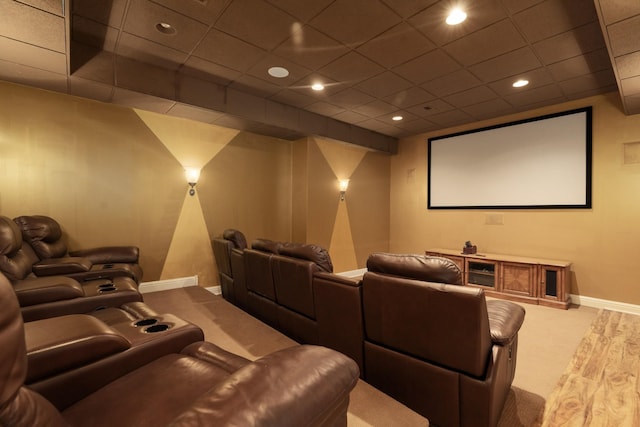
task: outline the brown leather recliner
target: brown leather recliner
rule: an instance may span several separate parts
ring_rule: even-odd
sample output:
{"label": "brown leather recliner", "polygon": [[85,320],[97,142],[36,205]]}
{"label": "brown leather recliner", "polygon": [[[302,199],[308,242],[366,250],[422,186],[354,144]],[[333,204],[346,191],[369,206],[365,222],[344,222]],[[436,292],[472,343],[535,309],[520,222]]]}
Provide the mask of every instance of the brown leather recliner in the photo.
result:
{"label": "brown leather recliner", "polygon": [[245,272],[245,276],[247,291],[247,306],[248,312],[269,325],[278,328],[278,311],[272,269],[271,259],[273,255],[277,254],[282,243],[273,241],[268,239],[256,239],[251,243],[251,248],[244,251]]}
{"label": "brown leather recliner", "polygon": [[[118,378],[64,410],[60,411],[41,395],[24,386],[28,366],[23,323],[16,298],[5,278],[0,276],[0,399],[0,424],[14,427],[39,426],[166,426],[253,426],[257,427],[346,426],[346,415],[350,392],[357,383],[358,369],[354,362],[342,355],[326,348],[313,346],[298,346],[279,351],[252,362],[206,342],[197,342],[189,345],[178,353],[170,353]],[[79,382],[74,385],[79,388],[83,383]]]}
{"label": "brown leather recliner", "polygon": [[99,279],[80,282],[72,278],[63,276],[35,277],[32,273],[32,265],[39,260],[30,246],[23,241],[21,232],[15,222],[4,216],[0,216],[0,270],[11,282],[20,304],[25,322],[55,316],[76,313],[86,313],[106,307],[118,307],[130,302],[143,301],[136,283],[131,277],[116,277],[109,279]]}
{"label": "brown leather recliner", "polygon": [[120,246],[100,247],[73,251],[69,251],[63,237],[63,233],[59,224],[51,217],[40,215],[20,216],[13,219],[20,228],[24,241],[30,245],[39,260],[33,265],[32,270],[36,276],[62,275],[75,278],[79,280],[107,279],[117,277],[130,277],[138,284],[142,279],[142,267],[138,264],[139,250],[136,246]]}
{"label": "brown leather recliner", "polygon": [[521,306],[507,301],[486,300],[482,289],[435,282],[440,280],[455,281],[461,276],[458,267],[449,259],[419,255],[400,255],[377,253],[369,257],[362,285],[365,338],[365,380],[369,383],[427,418],[437,426],[496,426],[515,373],[517,351],[518,331],[524,320],[525,312]]}
{"label": "brown leather recliner", "polygon": [[[246,239],[240,231],[233,229],[226,229],[220,237],[215,237],[211,242],[220,282],[223,297],[230,302],[243,308],[246,306],[246,286],[244,282],[244,265],[242,259],[242,253],[247,247]],[[239,264],[233,260],[239,256],[242,262]]]}

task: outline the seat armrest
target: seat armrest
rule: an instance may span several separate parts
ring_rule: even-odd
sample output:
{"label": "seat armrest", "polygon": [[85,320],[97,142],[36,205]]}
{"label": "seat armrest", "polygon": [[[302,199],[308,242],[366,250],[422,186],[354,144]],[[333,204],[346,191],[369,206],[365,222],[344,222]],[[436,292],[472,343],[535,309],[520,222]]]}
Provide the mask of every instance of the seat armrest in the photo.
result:
{"label": "seat armrest", "polygon": [[357,288],[361,286],[361,279],[357,279],[351,278],[345,276],[341,276],[338,274],[319,271],[314,273],[315,278],[321,279],[338,284],[347,286]]}
{"label": "seat armrest", "polygon": [[487,309],[489,320],[492,341],[494,344],[503,345],[507,344],[513,340],[523,323],[525,315],[525,309],[521,306],[512,302],[507,301],[489,300],[487,303]]}
{"label": "seat armrest", "polygon": [[[358,368],[352,360],[341,354],[323,347],[304,345],[289,348],[270,354],[247,365],[234,373],[196,401],[190,408],[175,419],[170,426],[216,425],[227,425],[263,427],[268,426],[292,427],[328,425],[328,421],[343,418],[346,426],[346,413],[350,392],[356,384],[359,374]],[[341,425],[334,421],[333,425]]]}
{"label": "seat armrest", "polygon": [[18,298],[21,307],[36,305],[52,302],[72,299],[85,296],[82,286],[75,280],[71,278],[63,276],[49,276],[43,277],[30,278],[16,282],[14,285],[14,290]]}
{"label": "seat armrest", "polygon": [[26,382],[27,384],[53,376],[71,369],[75,369],[103,358],[126,350],[130,347],[130,343],[127,339],[93,316],[76,314],[57,317],[29,322],[25,323],[25,333],[28,365]]}
{"label": "seat armrest", "polygon": [[187,355],[206,361],[221,368],[230,373],[232,373],[252,362],[249,361],[249,360],[235,354],[229,352],[209,342],[200,341],[202,342],[196,342],[184,348],[180,353]]}
{"label": "seat armrest", "polygon": [[67,275],[77,273],[88,272],[94,264],[86,257],[65,257],[63,258],[53,258],[41,260],[33,265],[32,268],[33,273],[38,276]]}
{"label": "seat armrest", "polygon": [[70,251],[69,255],[73,257],[84,257],[90,260],[94,264],[125,263],[138,263],[139,257],[139,248],[135,246],[114,246],[110,247],[100,247],[82,250]]}

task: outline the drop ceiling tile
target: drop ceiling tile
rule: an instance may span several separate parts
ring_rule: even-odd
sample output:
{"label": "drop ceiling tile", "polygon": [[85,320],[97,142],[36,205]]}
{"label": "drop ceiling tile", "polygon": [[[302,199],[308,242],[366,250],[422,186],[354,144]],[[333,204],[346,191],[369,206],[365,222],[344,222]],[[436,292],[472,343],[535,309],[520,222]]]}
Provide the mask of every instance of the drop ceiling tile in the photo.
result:
{"label": "drop ceiling tile", "polygon": [[405,90],[413,86],[412,83],[392,72],[386,71],[360,83],[354,86],[355,88],[375,97],[378,98],[384,97],[402,90]]}
{"label": "drop ceiling tile", "polygon": [[623,93],[627,96],[636,96],[640,95],[640,76],[635,76],[637,77],[633,77],[621,80],[620,83],[622,87]]}
{"label": "drop ceiling tile", "polygon": [[596,4],[598,4],[602,13],[602,17],[605,25],[609,25],[625,19],[634,15],[640,14],[640,3],[636,0],[596,0]]}
{"label": "drop ceiling tile", "polygon": [[156,3],[208,25],[216,20],[232,0],[217,0],[213,1],[205,0],[150,0]]}
{"label": "drop ceiling tile", "polygon": [[242,75],[242,73],[212,62],[194,56],[190,56],[187,60],[179,72],[195,77],[226,85]]}
{"label": "drop ceiling tile", "polygon": [[357,124],[366,120],[369,120],[369,117],[356,112],[347,110],[337,114],[333,116],[334,119],[353,124]]}
{"label": "drop ceiling tile", "polygon": [[175,100],[175,72],[133,60],[128,58],[116,56],[116,68],[115,79],[116,85],[120,88],[126,89],[157,97],[171,100]]}
{"label": "drop ceiling tile", "polygon": [[423,119],[419,119],[407,123],[400,128],[402,131],[397,135],[400,137],[405,137],[427,132],[432,131],[440,127],[434,123]]}
{"label": "drop ceiling tile", "polygon": [[430,116],[448,112],[454,109],[453,106],[440,99],[435,99],[424,104],[408,108],[406,109],[418,117],[425,118],[429,118]]}
{"label": "drop ceiling tile", "polygon": [[119,30],[86,18],[76,15],[72,21],[72,31],[71,36],[73,41],[81,43],[111,52],[115,51],[116,42],[119,34]]}
{"label": "drop ceiling tile", "polygon": [[503,5],[507,8],[508,13],[512,15],[523,10],[531,7],[546,0],[502,0]]}
{"label": "drop ceiling tile", "polygon": [[497,98],[462,108],[465,112],[473,117],[477,120],[482,120],[509,113],[512,106],[502,98]]}
{"label": "drop ceiling tile", "polygon": [[607,31],[609,38],[612,56],[616,57],[635,52],[640,50],[640,14],[608,26],[607,27]]}
{"label": "drop ceiling tile", "polygon": [[479,86],[474,88],[445,97],[444,100],[455,107],[461,108],[495,99],[497,98],[497,94],[486,86]]}
{"label": "drop ceiling tile", "polygon": [[317,29],[337,40],[353,48],[366,42],[375,36],[398,24],[401,19],[387,7],[378,0],[336,0],[309,22]]}
{"label": "drop ceiling tile", "polygon": [[452,72],[461,68],[459,64],[455,61],[443,51],[438,49],[427,53],[392,69],[396,73],[417,85]]}
{"label": "drop ceiling tile", "polygon": [[68,84],[66,75],[43,70],[27,66],[6,61],[0,60],[0,80],[3,80],[25,85],[32,86],[43,89],[64,93],[68,93]]}
{"label": "drop ceiling tile", "polygon": [[112,99],[112,103],[124,106],[163,114],[170,110],[176,102],[135,91],[115,87]]}
{"label": "drop ceiling tile", "polygon": [[179,117],[206,123],[212,123],[224,114],[217,112],[210,110],[193,106],[188,104],[176,103],[165,113],[170,116]]}
{"label": "drop ceiling tile", "polygon": [[478,64],[468,68],[470,71],[484,82],[493,82],[510,76],[514,76],[539,67],[542,65],[532,50],[528,47],[524,47]]}
{"label": "drop ceiling tile", "polygon": [[313,28],[312,26],[299,26],[286,41],[277,47],[273,52],[278,55],[300,65],[316,70],[349,52],[349,48],[341,44]]}
{"label": "drop ceiling tile", "polygon": [[473,117],[463,111],[459,110],[453,110],[439,114],[436,114],[429,117],[429,120],[439,125],[449,127],[463,124],[468,123],[474,120]]}
{"label": "drop ceiling tile", "polygon": [[353,108],[353,112],[354,111],[372,118],[378,117],[396,112],[397,108],[390,104],[380,100],[375,100],[375,101]]}
{"label": "drop ceiling tile", "polygon": [[560,82],[559,84],[563,91],[566,95],[579,94],[587,92],[595,91],[599,89],[608,87],[616,83],[615,77],[610,70],[603,71],[577,77]]}
{"label": "drop ceiling tile", "polygon": [[330,96],[330,102],[346,109],[352,109],[358,106],[369,103],[375,100],[375,98],[360,91],[352,88],[348,88],[341,91]]}
{"label": "drop ceiling tile", "polygon": [[122,32],[118,41],[115,52],[116,54],[170,70],[175,70],[183,64],[187,57],[186,53],[171,48],[133,35],[126,32]]}
{"label": "drop ceiling tile", "polygon": [[202,80],[181,74],[176,78],[176,91],[175,100],[185,104],[189,104],[211,110],[221,111],[225,111],[226,93],[225,87],[209,81]]}
{"label": "drop ceiling tile", "polygon": [[279,92],[282,88],[279,86],[268,81],[248,75],[242,75],[233,81],[229,86],[236,89],[260,96],[269,97]]}
{"label": "drop ceiling tile", "polygon": [[20,0],[21,2],[50,13],[55,14],[59,16],[64,16],[64,0]]}
{"label": "drop ceiling tile", "polygon": [[15,1],[7,0],[0,0],[0,36],[2,36],[47,49],[62,53],[66,53],[65,40],[66,32],[64,18],[40,10]]}
{"label": "drop ceiling tile", "polygon": [[319,101],[305,107],[305,110],[326,116],[333,116],[341,113],[345,111],[345,109],[329,103],[324,101]]}
{"label": "drop ceiling tile", "polygon": [[114,54],[76,43],[72,43],[71,49],[73,53],[71,59],[72,75],[86,80],[90,80],[102,83],[108,85],[115,85],[115,67]]}
{"label": "drop ceiling tile", "polygon": [[621,79],[637,76],[636,75],[640,74],[640,51],[626,55],[620,56],[615,58],[615,62],[617,67],[618,76]]}
{"label": "drop ceiling tile", "polygon": [[[542,67],[536,69],[521,73],[517,75],[494,82],[488,86],[500,96],[505,96],[530,90],[539,87],[546,86],[555,82],[548,70]],[[520,79],[528,80],[530,82],[527,86],[520,88],[515,88],[512,86],[515,81]]]}
{"label": "drop ceiling tile", "polygon": [[[207,31],[207,26],[195,20],[182,15],[148,0],[131,0],[125,19],[123,27],[124,31],[186,53],[191,52]],[[175,34],[166,34],[158,30],[156,26],[161,23],[168,23],[176,30]]]}
{"label": "drop ceiling tile", "polygon": [[428,39],[408,24],[402,22],[379,36],[358,47],[357,51],[370,59],[387,68],[392,68],[434,49],[436,47]]}
{"label": "drop ceiling tile", "polygon": [[381,0],[385,3],[399,15],[404,18],[408,18],[425,9],[437,2],[439,0]]}
{"label": "drop ceiling tile", "polygon": [[400,130],[392,125],[375,119],[371,119],[358,123],[358,126],[377,132],[389,135],[393,135],[400,132]]}
{"label": "drop ceiling tile", "polygon": [[52,72],[63,75],[67,74],[67,62],[66,55],[36,46],[18,41],[10,38],[0,37],[0,52],[2,52],[2,60],[24,65],[30,67]]}
{"label": "drop ceiling tile", "polygon": [[267,50],[273,49],[288,38],[292,27],[297,22],[294,18],[268,3],[262,0],[234,0],[215,23],[215,28],[240,39],[245,40],[254,45]]}
{"label": "drop ceiling tile", "polygon": [[541,105],[549,105],[550,102],[555,102],[560,99],[566,99],[560,87],[555,84],[551,84],[546,86],[536,88],[504,96],[504,99],[511,104],[517,107],[527,107]]}
{"label": "drop ceiling tile", "polygon": [[453,42],[447,45],[443,48],[449,55],[464,65],[469,66],[498,56],[518,49],[526,45],[525,41],[509,19],[505,19],[501,21]]}
{"label": "drop ceiling tile", "polygon": [[73,0],[71,3],[71,8],[74,16],[81,16],[106,25],[116,28],[120,28],[123,20],[124,14],[128,0],[112,0],[106,1],[84,0]]}
{"label": "drop ceiling tile", "polygon": [[436,97],[420,87],[413,87],[406,90],[403,90],[397,93],[384,97],[383,100],[397,107],[402,109],[420,104],[423,104],[434,99]]}
{"label": "drop ceiling tile", "polygon": [[95,100],[102,102],[109,102],[111,101],[114,88],[111,84],[106,84],[74,76],[70,76],[68,80],[69,82],[69,94]]}
{"label": "drop ceiling tile", "polygon": [[593,0],[554,0],[542,2],[513,16],[514,20],[529,42],[536,42],[559,34],[588,23],[593,22],[597,22],[597,17],[593,3]]}
{"label": "drop ceiling tile", "polygon": [[462,69],[444,76],[442,76],[420,86],[436,96],[441,97],[466,90],[477,86],[481,84],[481,81],[467,70]]}
{"label": "drop ceiling tile", "polygon": [[611,68],[607,50],[603,48],[598,50],[581,55],[546,66],[548,70],[556,81],[561,81],[573,78],[593,72]]}
{"label": "drop ceiling tile", "polygon": [[578,55],[600,49],[605,46],[600,28],[597,23],[591,23],[580,27],[572,32],[567,32],[544,40],[533,45],[533,49],[544,64],[551,64],[563,60],[574,57]]}
{"label": "drop ceiling tile", "polygon": [[273,95],[271,99],[287,104],[295,106],[302,108],[313,103],[317,101],[316,99],[306,94],[305,91],[307,89],[289,88],[281,91]]}
{"label": "drop ceiling tile", "polygon": [[263,57],[267,54],[265,51],[248,43],[217,30],[211,29],[197,47],[193,53],[193,55],[225,67],[241,72],[245,72]]}
{"label": "drop ceiling tile", "polygon": [[353,84],[360,80],[369,78],[385,70],[375,63],[361,55],[352,51],[318,70],[318,72],[336,81],[347,82]]}
{"label": "drop ceiling tile", "polygon": [[311,1],[289,0],[267,0],[268,2],[300,20],[306,22],[315,16],[335,0],[317,0]]}

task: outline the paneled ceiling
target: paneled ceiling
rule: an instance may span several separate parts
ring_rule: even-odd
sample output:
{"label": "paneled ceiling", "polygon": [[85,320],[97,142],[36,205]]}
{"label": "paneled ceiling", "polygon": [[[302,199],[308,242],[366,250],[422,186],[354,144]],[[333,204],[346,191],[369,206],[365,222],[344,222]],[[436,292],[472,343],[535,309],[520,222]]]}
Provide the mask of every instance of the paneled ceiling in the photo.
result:
{"label": "paneled ceiling", "polygon": [[[309,134],[318,134],[390,152],[397,138],[518,112],[602,93],[618,91],[626,114],[640,113],[640,0],[151,0],[22,0],[0,0],[0,79],[154,111],[290,139]],[[445,17],[454,3],[465,10],[469,18],[457,27],[445,24]],[[290,71],[286,78],[272,78],[267,71],[275,65]],[[516,79],[527,79],[530,84],[519,89],[511,86]],[[311,90],[312,83],[324,83],[324,91]]]}

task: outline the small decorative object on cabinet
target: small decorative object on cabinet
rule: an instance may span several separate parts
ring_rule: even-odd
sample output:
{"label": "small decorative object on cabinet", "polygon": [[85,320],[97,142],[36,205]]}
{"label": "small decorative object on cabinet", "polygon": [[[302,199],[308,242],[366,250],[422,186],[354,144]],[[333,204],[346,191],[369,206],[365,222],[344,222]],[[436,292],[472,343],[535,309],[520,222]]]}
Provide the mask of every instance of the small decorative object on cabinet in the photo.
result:
{"label": "small decorative object on cabinet", "polygon": [[471,241],[466,241],[464,246],[463,247],[463,253],[466,254],[473,254],[477,253],[477,246],[472,244]]}
{"label": "small decorative object on cabinet", "polygon": [[451,259],[461,270],[463,274],[463,281],[465,285],[483,288],[489,296],[565,309],[569,307],[570,271],[571,263],[566,261],[521,257],[497,254],[490,254],[466,253],[466,242],[462,253],[456,250],[435,248],[424,252],[428,255],[439,256]]}

